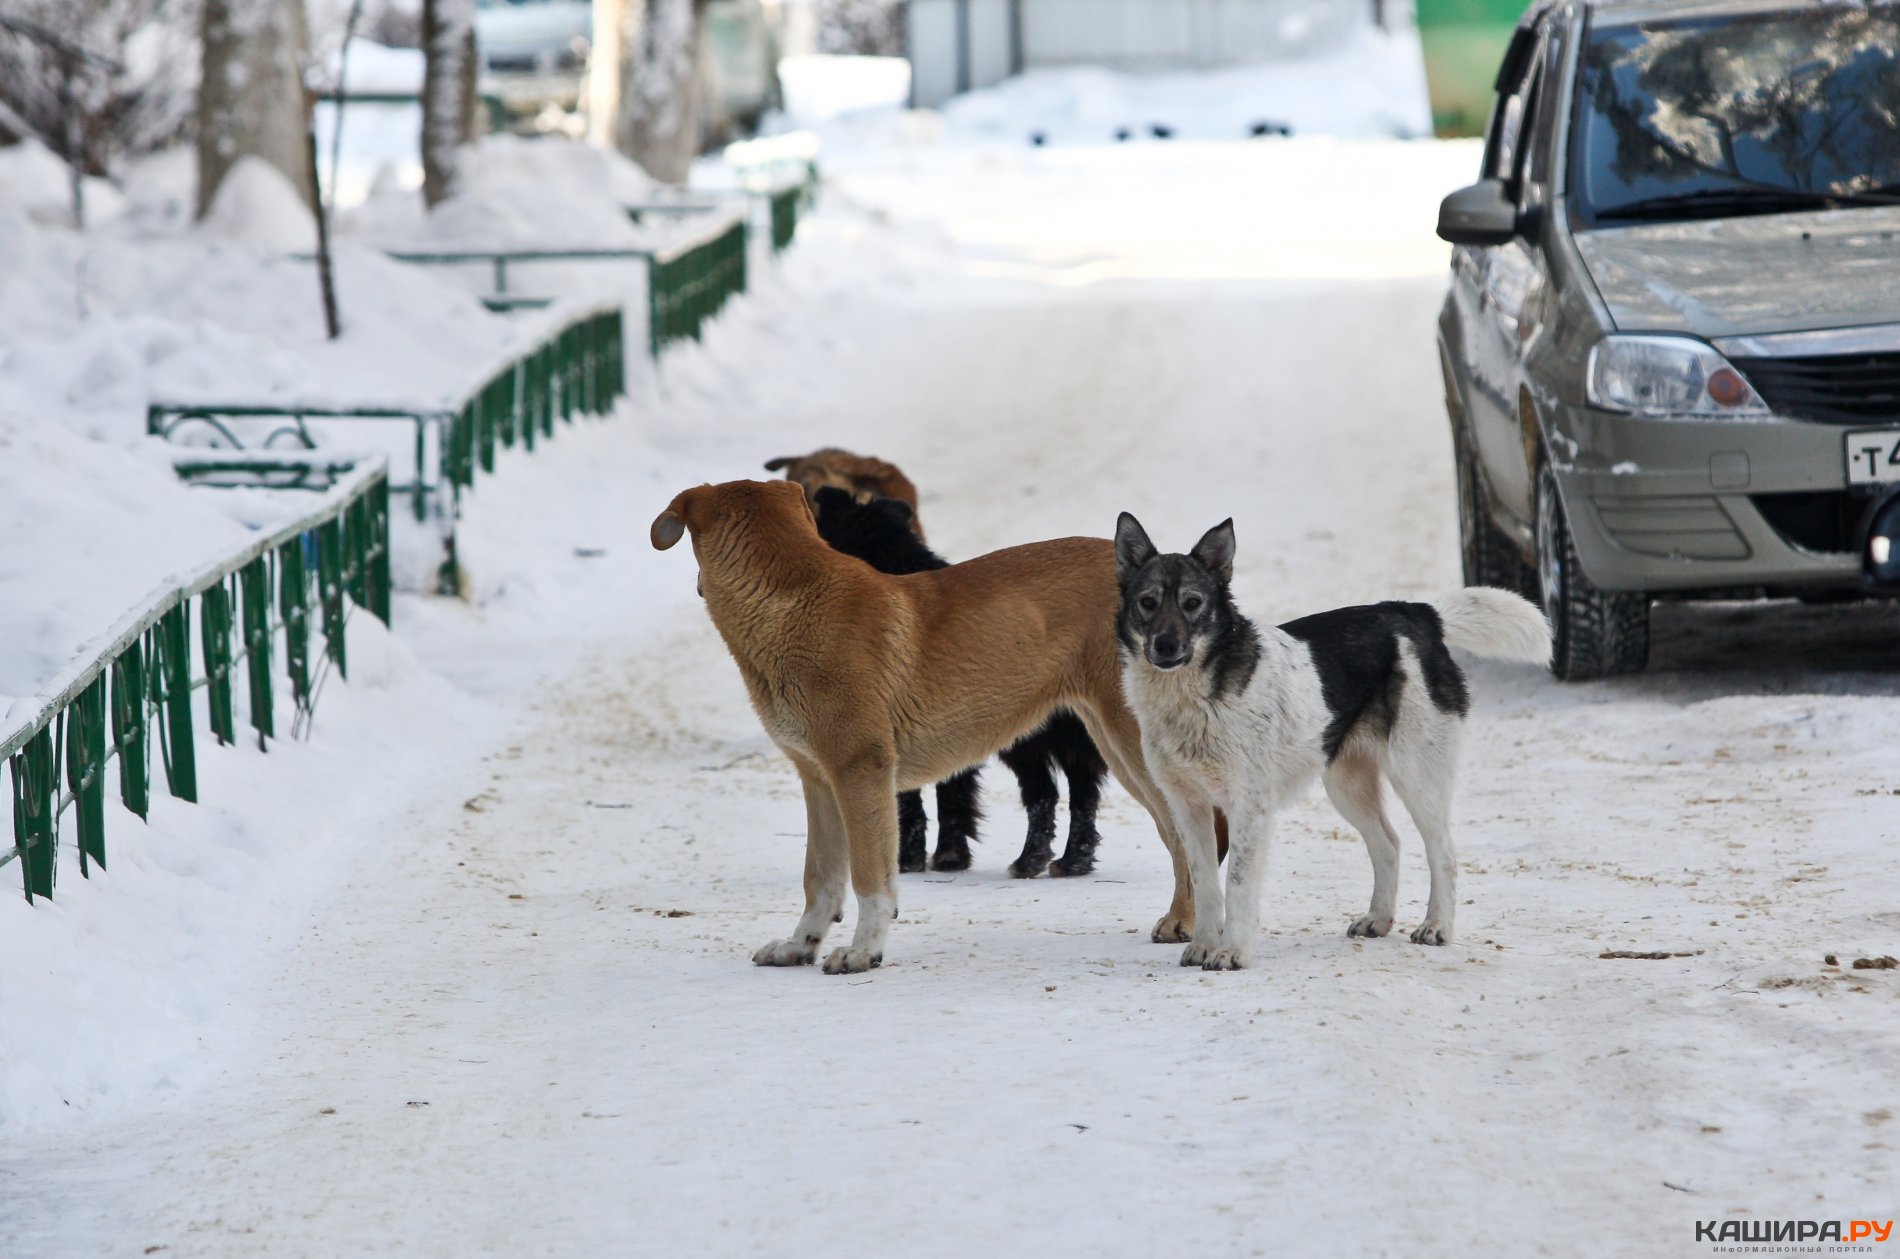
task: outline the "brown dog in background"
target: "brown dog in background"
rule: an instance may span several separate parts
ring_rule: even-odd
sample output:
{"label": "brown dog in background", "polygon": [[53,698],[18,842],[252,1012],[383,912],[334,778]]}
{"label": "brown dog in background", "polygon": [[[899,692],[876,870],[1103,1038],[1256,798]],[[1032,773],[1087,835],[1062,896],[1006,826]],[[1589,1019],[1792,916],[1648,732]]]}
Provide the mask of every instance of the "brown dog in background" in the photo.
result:
{"label": "brown dog in background", "polygon": [[860,909],[851,944],[827,955],[826,973],[858,972],[880,964],[897,901],[897,792],[935,784],[1039,727],[1058,706],[1077,712],[1118,780],[1150,811],[1174,862],[1175,888],[1171,907],[1152,932],[1156,942],[1188,940],[1194,924],[1186,860],[1163,796],[1144,767],[1138,724],[1123,698],[1115,626],[1119,595],[1113,542],[1074,537],[1010,548],[938,570],[893,577],[834,550],[818,535],[809,503],[794,483],[741,481],[691,488],[677,496],[651,527],[652,544],[664,551],[690,532],[708,612],[736,662],[766,732],[794,764],[804,788],[808,824],[804,912],[790,938],[765,945],[753,957],[760,966],[810,964],[831,924],[842,920],[847,875]]}
{"label": "brown dog in background", "polygon": [[918,493],[914,484],[896,466],[876,457],[863,456],[837,448],[823,448],[806,455],[778,457],[765,462],[766,471],[784,470],[787,480],[797,483],[804,489],[808,502],[815,504],[818,490],[828,486],[844,490],[861,503],[877,497],[905,502],[913,510],[909,526],[920,540],[925,536],[918,514]]}

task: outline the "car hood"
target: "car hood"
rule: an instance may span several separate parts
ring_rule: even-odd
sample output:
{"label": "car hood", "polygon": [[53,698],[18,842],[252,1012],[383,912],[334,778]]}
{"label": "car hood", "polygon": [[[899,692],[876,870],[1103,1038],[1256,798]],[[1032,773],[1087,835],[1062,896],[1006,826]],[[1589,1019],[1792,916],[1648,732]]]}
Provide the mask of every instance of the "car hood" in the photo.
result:
{"label": "car hood", "polygon": [[1900,206],[1639,225],[1577,233],[1576,245],[1619,331],[1686,331],[1706,338],[1891,322],[1900,319]]}

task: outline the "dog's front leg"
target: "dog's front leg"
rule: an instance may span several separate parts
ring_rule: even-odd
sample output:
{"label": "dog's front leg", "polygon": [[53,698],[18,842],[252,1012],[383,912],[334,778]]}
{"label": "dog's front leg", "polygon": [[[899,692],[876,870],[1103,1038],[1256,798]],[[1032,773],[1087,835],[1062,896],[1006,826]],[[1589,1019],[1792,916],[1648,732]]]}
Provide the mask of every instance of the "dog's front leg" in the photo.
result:
{"label": "dog's front leg", "polygon": [[1202,964],[1208,970],[1236,970],[1252,965],[1253,944],[1257,934],[1259,897],[1266,873],[1273,817],[1269,809],[1243,806],[1229,815],[1229,848],[1226,860],[1227,872],[1224,925],[1217,947],[1211,947]]}
{"label": "dog's front leg", "polygon": [[862,972],[881,964],[890,927],[898,908],[896,870],[897,845],[893,763],[889,757],[859,758],[834,779],[848,847],[851,881],[858,898],[858,916],[851,945],[832,950],[822,966],[827,974]]}
{"label": "dog's front leg", "polygon": [[842,818],[833,791],[818,768],[794,757],[804,788],[808,822],[807,847],[804,878],[806,908],[790,938],[767,944],[753,955],[754,964],[765,966],[810,965],[830,925],[841,920],[848,867],[848,851]]}
{"label": "dog's front leg", "polygon": [[1164,785],[1163,790],[1174,822],[1188,873],[1194,908],[1194,936],[1181,955],[1182,966],[1203,966],[1223,945],[1225,934],[1225,917],[1221,891],[1219,861],[1214,808],[1206,802],[1185,797]]}

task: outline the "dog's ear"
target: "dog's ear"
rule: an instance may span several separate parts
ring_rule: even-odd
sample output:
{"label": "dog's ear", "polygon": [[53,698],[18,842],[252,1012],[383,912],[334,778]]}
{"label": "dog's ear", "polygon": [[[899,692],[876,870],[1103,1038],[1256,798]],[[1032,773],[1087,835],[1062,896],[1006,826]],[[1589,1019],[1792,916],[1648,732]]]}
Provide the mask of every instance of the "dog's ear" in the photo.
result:
{"label": "dog's ear", "polygon": [[1223,585],[1231,582],[1236,545],[1232,518],[1207,531],[1189,554],[1213,573]]}
{"label": "dog's ear", "polygon": [[1138,520],[1127,512],[1122,512],[1118,519],[1114,542],[1119,576],[1125,580],[1158,554],[1156,549]]}
{"label": "dog's ear", "polygon": [[657,550],[669,549],[676,544],[684,534],[685,526],[683,518],[670,507],[656,518],[651,527],[650,536],[653,547]]}
{"label": "dog's ear", "polygon": [[815,494],[816,505],[820,512],[839,510],[852,504],[853,498],[849,492],[835,486],[820,486]]}
{"label": "dog's ear", "polygon": [[782,456],[767,460],[763,468],[768,471],[778,471],[798,461],[804,456]]}
{"label": "dog's ear", "polygon": [[666,550],[677,544],[693,520],[692,511],[701,487],[697,487],[679,493],[653,523],[650,532],[650,539],[655,550]]}
{"label": "dog's ear", "polygon": [[767,487],[769,493],[775,493],[789,500],[795,500],[815,530],[817,518],[817,508],[803,485],[796,481],[785,480],[760,483]]}
{"label": "dog's ear", "polygon": [[887,498],[872,499],[871,505],[893,523],[902,527],[908,527],[914,513],[910,505],[900,500]]}

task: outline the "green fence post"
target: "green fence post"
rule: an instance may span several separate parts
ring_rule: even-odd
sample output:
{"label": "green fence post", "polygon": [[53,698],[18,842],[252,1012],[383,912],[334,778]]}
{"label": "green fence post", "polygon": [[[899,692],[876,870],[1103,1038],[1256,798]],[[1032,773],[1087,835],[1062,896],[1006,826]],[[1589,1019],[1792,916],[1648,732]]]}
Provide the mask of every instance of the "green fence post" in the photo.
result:
{"label": "green fence post", "polygon": [[75,800],[76,828],[82,877],[89,877],[89,859],[105,869],[104,822],[104,785],[107,682],[103,672],[70,704],[67,722],[65,756],[67,785]]}
{"label": "green fence post", "polygon": [[52,731],[43,729],[12,757],[13,807],[15,846],[20,858],[25,896],[30,904],[34,896],[52,896],[56,865],[56,839],[55,816],[57,785]]}
{"label": "green fence post", "polygon": [[347,680],[342,542],[342,531],[339,521],[334,518],[317,526],[319,594],[326,641],[326,653],[338,669],[338,674]]}
{"label": "green fence post", "polygon": [[389,533],[388,482],[385,476],[375,481],[369,489],[369,520],[371,553],[368,587],[370,611],[387,626],[391,623],[392,584]]}
{"label": "green fence post", "polygon": [[201,637],[211,731],[221,745],[235,742],[230,665],[232,657],[230,637],[232,623],[229,591],[221,577],[218,582],[206,589],[201,596]]}
{"label": "green fence post", "polygon": [[191,716],[191,690],[189,638],[189,601],[181,599],[161,620],[153,640],[156,649],[152,671],[153,699],[164,715],[165,755],[168,786],[173,796],[191,803],[197,801],[197,790]]}
{"label": "green fence post", "polygon": [[242,613],[242,637],[245,645],[251,722],[259,737],[260,751],[265,747],[265,740],[274,736],[274,718],[272,688],[272,638],[270,622],[270,578],[268,558],[260,556],[244,567],[239,573]]}
{"label": "green fence post", "polygon": [[[419,523],[427,521],[426,454],[426,433],[429,422],[419,415],[416,420],[415,451],[415,466],[413,496],[413,509],[415,520]],[[439,426],[439,439],[446,443],[441,465],[447,467],[446,447],[447,433],[441,431]],[[445,476],[444,485],[449,480]]]}
{"label": "green fence post", "polygon": [[144,820],[149,817],[149,749],[143,638],[133,640],[111,666],[111,701],[113,717],[113,740],[119,764],[120,796],[123,806]]}
{"label": "green fence post", "polygon": [[496,432],[495,418],[489,405],[489,396],[493,391],[486,388],[477,391],[474,401],[476,409],[480,463],[481,470],[492,474],[495,462]]}
{"label": "green fence post", "polygon": [[302,534],[287,541],[278,548],[279,590],[279,607],[285,634],[287,670],[291,681],[293,704],[298,710],[306,709],[310,702],[308,598],[306,578],[305,545],[310,534]]}
{"label": "green fence post", "polygon": [[649,256],[647,268],[648,288],[648,336],[650,356],[655,362],[659,361],[662,344],[661,315],[663,311],[660,296],[664,266],[656,256]]}

